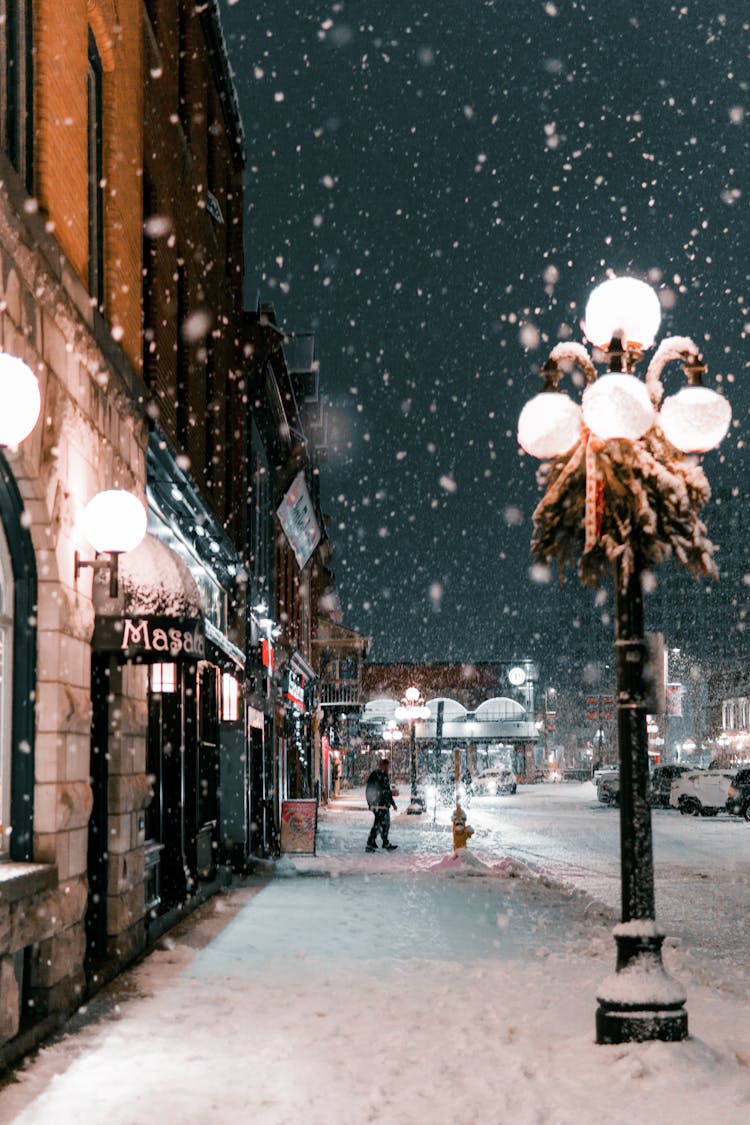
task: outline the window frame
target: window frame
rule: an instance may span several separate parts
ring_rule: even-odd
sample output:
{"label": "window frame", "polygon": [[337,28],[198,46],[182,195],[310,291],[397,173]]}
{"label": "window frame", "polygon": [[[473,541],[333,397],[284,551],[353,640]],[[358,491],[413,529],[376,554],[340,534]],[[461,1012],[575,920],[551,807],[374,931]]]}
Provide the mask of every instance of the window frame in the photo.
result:
{"label": "window frame", "polygon": [[0,524],[0,828],[0,860],[9,858],[12,829],[12,765],[13,725],[13,637],[14,619],[13,615],[14,583],[11,557],[3,527]]}
{"label": "window frame", "polygon": [[33,0],[0,0],[0,13],[4,18],[0,23],[0,66],[3,80],[0,84],[0,142],[3,151],[21,177],[28,192],[33,192],[34,150],[34,70]]}
{"label": "window frame", "polygon": [[33,862],[34,783],[35,773],[35,712],[37,661],[37,573],[34,549],[30,534],[24,523],[25,506],[14,477],[4,456],[0,451],[0,518],[9,555],[13,580],[13,596],[12,609],[13,629],[10,740],[10,822],[11,830],[9,856],[3,855],[3,861]]}
{"label": "window frame", "polygon": [[103,306],[105,294],[104,275],[104,155],[103,130],[104,98],[103,65],[93,32],[89,27],[88,35],[87,92],[87,144],[88,166],[88,286],[90,295],[100,310]]}

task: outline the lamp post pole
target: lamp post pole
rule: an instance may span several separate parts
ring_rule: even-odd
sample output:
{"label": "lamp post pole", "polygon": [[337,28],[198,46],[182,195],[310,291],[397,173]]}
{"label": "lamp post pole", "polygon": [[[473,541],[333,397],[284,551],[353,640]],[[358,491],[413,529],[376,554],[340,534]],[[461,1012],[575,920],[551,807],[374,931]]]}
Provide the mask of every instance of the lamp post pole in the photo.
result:
{"label": "lamp post pole", "polygon": [[418,794],[417,777],[416,731],[416,721],[429,719],[431,714],[422,697],[419,689],[410,686],[406,691],[400,706],[395,710],[395,718],[399,721],[408,722],[410,738],[410,801],[406,814],[422,814],[425,810],[425,800]]}
{"label": "lamp post pole", "polygon": [[[646,671],[648,656],[644,632],[643,573],[672,554],[697,576],[717,576],[712,546],[698,514],[711,493],[701,469],[684,461],[684,453],[703,453],[719,445],[731,423],[731,409],[725,398],[703,386],[705,367],[694,343],[686,337],[672,337],[660,343],[646,373],[645,385],[631,373],[644,349],[653,345],[661,316],[657,295],[635,278],[615,278],[600,285],[589,298],[583,327],[590,343],[609,356],[609,374],[600,379],[588,351],[577,343],[557,344],[543,369],[544,390],[524,406],[518,425],[519,444],[527,452],[549,463],[544,496],[534,513],[533,553],[539,561],[565,564],[578,554],[580,578],[594,586],[614,570],[617,722],[619,752],[622,921],[614,930],[617,952],[616,971],[598,988],[597,1043],[684,1039],[688,1032],[684,990],[664,969],[661,960],[662,935],[656,928],[648,750]],[[587,382],[580,407],[560,392],[561,364],[576,366]],[[681,360],[688,386],[664,400],[660,376],[667,363]]]}
{"label": "lamp post pole", "polygon": [[418,803],[417,785],[416,737],[415,725],[417,721],[412,717],[409,721],[410,731],[410,808]]}

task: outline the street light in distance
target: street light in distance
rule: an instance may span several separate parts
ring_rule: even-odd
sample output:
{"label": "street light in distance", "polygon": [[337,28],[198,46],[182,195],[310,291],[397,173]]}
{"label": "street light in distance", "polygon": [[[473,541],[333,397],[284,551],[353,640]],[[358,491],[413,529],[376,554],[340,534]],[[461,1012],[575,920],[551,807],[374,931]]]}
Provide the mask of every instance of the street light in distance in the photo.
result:
{"label": "street light in distance", "polygon": [[406,814],[418,815],[425,811],[425,800],[418,792],[417,784],[416,723],[430,718],[430,711],[417,687],[408,687],[400,704],[395,711],[395,719],[402,722],[408,722],[410,733],[410,801]]}
{"label": "street light in distance", "polygon": [[[654,344],[660,321],[660,301],[652,288],[634,277],[605,280],[591,295],[584,317],[584,331],[597,359],[608,362],[608,373],[600,376],[586,347],[573,341],[557,344],[542,370],[543,390],[525,405],[519,418],[518,439],[523,450],[545,462],[537,474],[545,492],[533,515],[532,555],[541,563],[556,563],[561,571],[575,560],[581,582],[594,587],[614,575],[618,746],[619,750],[622,919],[614,934],[617,945],[616,971],[599,986],[596,1031],[599,1044],[649,1040],[679,1041],[688,1036],[684,990],[664,969],[660,954],[664,937],[656,927],[648,754],[647,703],[649,683],[648,652],[644,633],[643,582],[648,570],[671,557],[698,577],[716,577],[714,551],[699,513],[710,497],[708,482],[694,454],[716,448],[730,427],[731,409],[725,397],[702,385],[706,369],[696,345],[687,337],[669,337],[657,347],[642,382],[633,372],[644,351]],[[678,393],[663,400],[662,372],[673,361],[681,362],[687,383]],[[584,388],[580,406],[560,390],[562,375],[575,370]]]}

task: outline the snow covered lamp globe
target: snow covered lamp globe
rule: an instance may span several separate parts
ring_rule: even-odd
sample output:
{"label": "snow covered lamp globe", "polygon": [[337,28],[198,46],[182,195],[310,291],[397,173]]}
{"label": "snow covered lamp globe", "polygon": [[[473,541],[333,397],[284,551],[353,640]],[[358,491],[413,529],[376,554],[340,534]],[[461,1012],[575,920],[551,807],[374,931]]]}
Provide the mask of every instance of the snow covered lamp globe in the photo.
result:
{"label": "snow covered lamp globe", "polygon": [[556,362],[547,362],[542,372],[544,383],[543,390],[526,403],[520,414],[517,434],[519,445],[529,454],[541,460],[546,460],[565,455],[573,448],[581,437],[582,416],[581,407],[557,387],[560,375]]}
{"label": "snow covered lamp globe", "polygon": [[637,278],[629,277],[617,277],[606,280],[593,290],[586,305],[583,326],[586,337],[593,346],[602,350],[607,350],[612,339],[620,339],[629,350],[641,352],[653,346],[661,321],[661,308],[658,297],[652,287]]}
{"label": "snow covered lamp globe", "polygon": [[675,448],[685,453],[706,452],[717,447],[728,431],[732,416],[731,407],[727,399],[698,381],[683,388],[676,394],[665,399],[659,413],[659,422],[665,436]]}
{"label": "snow covered lamp globe", "polygon": [[[110,573],[110,597],[118,596],[118,556],[133,550],[144,540],[147,528],[147,512],[142,502],[133,494],[124,490],[113,489],[99,492],[88,503],[83,514],[83,527],[86,537],[94,548],[97,555],[96,560],[82,560],[76,551],[75,560],[75,577],[86,567],[97,569],[108,568]],[[100,560],[99,555],[109,556]]]}
{"label": "snow covered lamp globe", "polygon": [[0,401],[3,407],[0,417],[0,447],[16,447],[32,432],[38,420],[41,408],[41,397],[38,379],[27,365],[18,357],[5,353],[0,353]]}
{"label": "snow covered lamp globe", "polygon": [[629,371],[643,350],[652,346],[660,323],[661,311],[657,295],[651,287],[636,278],[623,277],[606,280],[592,292],[586,307],[583,324],[585,335],[593,345],[609,353],[611,371],[590,384],[584,393],[582,407],[585,425],[601,441],[617,439],[636,440],[650,429],[655,419],[654,409],[645,384]]}

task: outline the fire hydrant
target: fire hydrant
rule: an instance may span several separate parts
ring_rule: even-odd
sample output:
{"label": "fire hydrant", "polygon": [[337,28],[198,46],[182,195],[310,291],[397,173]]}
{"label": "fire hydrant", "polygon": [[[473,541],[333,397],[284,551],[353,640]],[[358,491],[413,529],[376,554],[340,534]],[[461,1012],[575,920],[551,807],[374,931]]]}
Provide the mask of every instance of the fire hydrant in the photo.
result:
{"label": "fire hydrant", "polygon": [[474,829],[466,822],[466,814],[458,803],[452,816],[452,821],[453,843],[454,851],[465,848],[469,839],[474,833]]}

